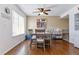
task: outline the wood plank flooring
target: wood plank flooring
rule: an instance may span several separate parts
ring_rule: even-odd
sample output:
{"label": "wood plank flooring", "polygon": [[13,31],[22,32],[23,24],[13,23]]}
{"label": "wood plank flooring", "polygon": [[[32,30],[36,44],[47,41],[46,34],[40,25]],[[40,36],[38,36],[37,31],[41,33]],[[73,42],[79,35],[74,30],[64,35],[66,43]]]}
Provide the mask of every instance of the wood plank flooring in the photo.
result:
{"label": "wood plank flooring", "polygon": [[10,51],[5,54],[6,55],[79,55],[79,49],[78,48],[74,48],[73,45],[68,43],[68,42],[61,40],[52,40],[51,48],[46,48],[45,52],[42,48],[37,48],[34,46],[33,45],[31,49],[29,45],[30,43],[30,41],[28,40],[26,40],[24,41],[20,44],[14,48]]}

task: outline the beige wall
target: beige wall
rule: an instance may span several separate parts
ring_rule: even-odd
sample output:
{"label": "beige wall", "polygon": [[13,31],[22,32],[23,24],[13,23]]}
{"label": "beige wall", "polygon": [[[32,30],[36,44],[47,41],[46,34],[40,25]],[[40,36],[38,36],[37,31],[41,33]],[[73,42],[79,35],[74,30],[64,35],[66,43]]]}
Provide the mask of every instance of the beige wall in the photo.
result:
{"label": "beige wall", "polygon": [[[52,27],[55,28],[68,29],[69,27],[69,20],[67,19],[62,19],[58,16],[45,16],[47,17],[43,17],[46,19],[47,23],[47,29],[51,29]],[[41,17],[33,16],[29,16],[28,19],[28,29],[35,29],[36,27],[36,19],[40,18]]]}

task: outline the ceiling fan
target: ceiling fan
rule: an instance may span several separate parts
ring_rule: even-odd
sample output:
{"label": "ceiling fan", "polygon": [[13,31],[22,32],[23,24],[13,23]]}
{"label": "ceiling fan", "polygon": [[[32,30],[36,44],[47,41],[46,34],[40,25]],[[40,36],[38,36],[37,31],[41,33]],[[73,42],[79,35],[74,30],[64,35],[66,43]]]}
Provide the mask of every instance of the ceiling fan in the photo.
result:
{"label": "ceiling fan", "polygon": [[38,13],[38,15],[42,15],[43,14],[48,15],[48,12],[52,10],[51,9],[41,8],[36,8],[38,9],[34,10],[34,13]]}

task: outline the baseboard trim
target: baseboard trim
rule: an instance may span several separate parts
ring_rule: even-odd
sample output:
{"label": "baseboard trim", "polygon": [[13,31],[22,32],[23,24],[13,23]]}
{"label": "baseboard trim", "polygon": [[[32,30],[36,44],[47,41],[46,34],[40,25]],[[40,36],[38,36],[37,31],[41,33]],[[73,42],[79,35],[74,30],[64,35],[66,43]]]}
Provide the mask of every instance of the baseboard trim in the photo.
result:
{"label": "baseboard trim", "polygon": [[4,55],[8,55],[6,54],[11,51],[11,50],[19,45],[24,41],[26,40],[24,40],[22,41],[15,46],[10,49],[5,53],[4,54]]}
{"label": "baseboard trim", "polygon": [[62,40],[69,44],[70,44],[74,46],[74,44],[68,41],[64,40]]}

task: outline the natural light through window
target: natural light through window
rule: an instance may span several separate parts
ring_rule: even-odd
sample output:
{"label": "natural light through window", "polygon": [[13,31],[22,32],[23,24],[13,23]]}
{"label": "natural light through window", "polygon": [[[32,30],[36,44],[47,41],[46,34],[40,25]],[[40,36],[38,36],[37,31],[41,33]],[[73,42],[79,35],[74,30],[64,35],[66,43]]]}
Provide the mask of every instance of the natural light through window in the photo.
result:
{"label": "natural light through window", "polygon": [[24,17],[18,14],[17,12],[13,11],[12,12],[12,28],[13,34],[11,35],[15,36],[17,35],[24,34],[25,33],[24,26]]}

